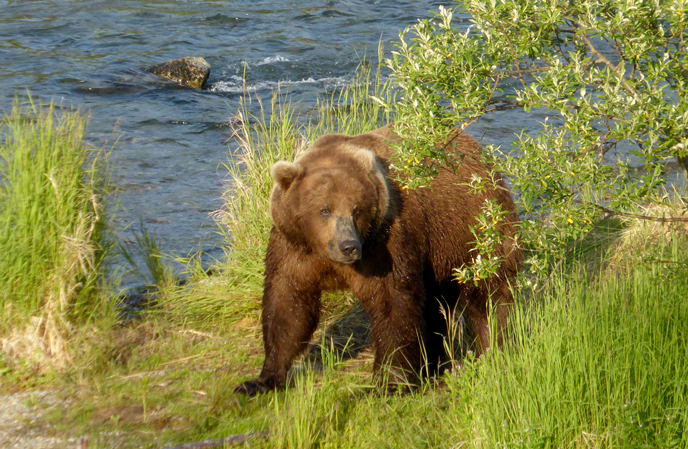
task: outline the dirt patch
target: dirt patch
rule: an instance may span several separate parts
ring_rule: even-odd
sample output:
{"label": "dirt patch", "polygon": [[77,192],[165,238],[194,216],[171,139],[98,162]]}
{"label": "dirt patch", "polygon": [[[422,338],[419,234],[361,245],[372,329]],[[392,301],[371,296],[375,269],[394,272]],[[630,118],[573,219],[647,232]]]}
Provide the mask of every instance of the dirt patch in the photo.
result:
{"label": "dirt patch", "polygon": [[232,327],[234,330],[238,330],[256,328],[259,326],[259,322],[255,319],[247,317],[242,319],[233,325]]}
{"label": "dirt patch", "polygon": [[109,423],[107,422],[134,424],[145,423],[152,426],[154,429],[159,430],[166,428],[169,424],[169,420],[162,416],[158,410],[147,410],[140,406],[121,406],[117,407],[110,407],[103,409],[97,410],[93,412],[89,421],[89,426],[99,426]]}
{"label": "dirt patch", "polygon": [[0,447],[11,449],[57,449],[68,448],[72,449],[80,446],[81,438],[64,438],[54,435],[54,430],[45,421],[43,417],[46,412],[57,406],[59,402],[55,395],[48,391],[35,391],[10,394],[0,396]]}

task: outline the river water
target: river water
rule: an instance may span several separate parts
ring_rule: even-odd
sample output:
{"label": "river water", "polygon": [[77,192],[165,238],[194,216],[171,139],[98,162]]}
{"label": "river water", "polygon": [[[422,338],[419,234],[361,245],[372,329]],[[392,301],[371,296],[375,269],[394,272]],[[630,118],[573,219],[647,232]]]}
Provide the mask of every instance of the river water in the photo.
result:
{"label": "river water", "polygon": [[[26,98],[27,88],[36,99],[90,112],[89,141],[100,148],[113,148],[113,161],[120,206],[113,226],[123,240],[131,240],[140,219],[150,234],[160,239],[163,253],[184,256],[202,249],[207,259],[223,257],[223,239],[209,213],[222,207],[220,198],[226,179],[225,163],[231,163],[230,119],[238,110],[244,88],[268,101],[274,89],[281,86],[302,113],[311,109],[319,96],[349,84],[363,55],[375,61],[380,40],[389,55],[401,29],[453,2],[430,0],[247,0],[204,1],[0,0],[0,112],[9,110],[15,97]],[[184,88],[143,73],[142,68],[184,56],[202,56],[212,67],[208,88],[202,91]],[[545,115],[508,112],[469,127],[469,132],[483,144],[508,145],[518,131],[538,128]],[[141,281],[125,275],[123,286],[130,287]],[[466,16],[454,20],[460,26],[467,26]]]}
{"label": "river water", "polygon": [[[210,257],[222,257],[222,239],[209,213],[222,207],[220,199],[231,150],[229,119],[238,111],[245,72],[247,89],[267,100],[279,83],[303,111],[313,108],[318,95],[348,84],[364,54],[376,58],[378,42],[382,40],[388,53],[400,30],[451,2],[400,0],[252,0],[198,1],[0,0],[0,111],[8,111],[15,97],[26,98],[27,88],[35,99],[90,112],[89,141],[101,148],[113,148],[113,160],[120,205],[114,225],[122,238],[131,240],[140,218],[148,232],[160,239],[162,252],[183,256],[201,249]],[[212,67],[207,89],[202,91],[179,87],[142,73],[140,68],[184,56],[202,56]],[[138,281],[125,275],[124,286],[133,286]]]}

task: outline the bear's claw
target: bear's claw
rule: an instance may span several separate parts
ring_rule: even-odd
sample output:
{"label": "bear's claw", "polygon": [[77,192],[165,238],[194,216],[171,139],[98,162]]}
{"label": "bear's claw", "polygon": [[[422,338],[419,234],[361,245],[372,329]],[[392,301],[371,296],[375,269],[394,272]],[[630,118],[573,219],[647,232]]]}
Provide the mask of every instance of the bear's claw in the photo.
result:
{"label": "bear's claw", "polygon": [[256,380],[247,381],[239,385],[234,388],[234,393],[240,394],[244,394],[248,396],[254,396],[273,390],[272,388],[271,388],[259,379],[254,379]]}

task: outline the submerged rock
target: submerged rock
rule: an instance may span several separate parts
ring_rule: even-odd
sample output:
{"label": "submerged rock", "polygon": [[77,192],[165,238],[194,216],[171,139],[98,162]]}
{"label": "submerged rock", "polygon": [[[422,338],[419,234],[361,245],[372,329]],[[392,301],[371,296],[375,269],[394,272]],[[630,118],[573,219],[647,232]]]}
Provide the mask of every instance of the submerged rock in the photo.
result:
{"label": "submerged rock", "polygon": [[201,57],[186,57],[156,65],[145,70],[166,79],[188,86],[198,89],[202,89],[208,79],[210,72],[210,65]]}

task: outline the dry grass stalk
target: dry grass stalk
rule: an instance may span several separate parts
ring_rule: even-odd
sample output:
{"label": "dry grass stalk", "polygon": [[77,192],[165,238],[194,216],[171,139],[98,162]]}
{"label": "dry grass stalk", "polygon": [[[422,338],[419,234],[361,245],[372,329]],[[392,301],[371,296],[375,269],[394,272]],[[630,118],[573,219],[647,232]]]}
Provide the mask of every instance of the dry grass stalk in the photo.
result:
{"label": "dry grass stalk", "polygon": [[[685,239],[688,235],[688,222],[684,221],[664,222],[621,217],[626,224],[626,228],[618,233],[618,237],[612,245],[608,265],[609,269],[626,269],[650,255],[668,246],[677,239]],[[671,205],[656,205],[644,207],[642,214],[646,216],[668,218],[688,218],[688,210],[683,200]]]}

